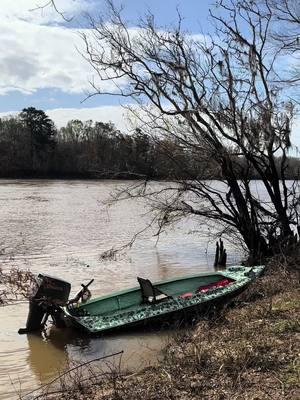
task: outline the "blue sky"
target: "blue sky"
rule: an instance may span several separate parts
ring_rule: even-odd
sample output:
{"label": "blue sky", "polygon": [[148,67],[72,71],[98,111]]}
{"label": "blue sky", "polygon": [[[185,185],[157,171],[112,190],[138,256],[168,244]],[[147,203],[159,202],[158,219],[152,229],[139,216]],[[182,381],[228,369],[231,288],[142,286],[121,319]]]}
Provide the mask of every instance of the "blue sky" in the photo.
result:
{"label": "blue sky", "polygon": [[[37,5],[45,5],[47,0],[0,0],[0,110],[0,117],[18,112],[26,107],[33,106],[44,110],[54,121],[58,127],[65,125],[69,119],[96,120],[105,122],[113,121],[120,130],[127,131],[125,113],[120,104],[121,100],[114,96],[95,96],[85,101],[86,95],[90,88],[89,81],[93,79],[94,71],[78,52],[84,50],[82,41],[78,34],[80,30],[88,29],[85,15],[88,13],[96,18],[98,14],[105,12],[105,0],[56,0],[57,7],[67,17],[72,17],[72,22],[67,22],[52,8],[36,9]],[[134,27],[137,20],[150,10],[154,14],[157,25],[165,27],[176,23],[178,7],[183,18],[183,27],[191,33],[206,33],[212,28],[209,19],[209,8],[213,6],[215,0],[115,0],[115,4],[123,4],[124,8],[123,12],[125,19]],[[294,126],[293,140],[296,145],[300,146],[299,119]]]}
{"label": "blue sky", "polygon": [[[34,10],[36,6],[46,4],[45,0],[20,0],[13,2],[9,0],[1,0],[0,30],[1,38],[0,65],[1,76],[0,85],[0,111],[1,115],[19,111],[25,107],[32,106],[46,110],[58,125],[64,124],[69,118],[74,118],[78,109],[78,118],[105,119],[115,117],[117,125],[121,128],[123,111],[119,108],[120,99],[109,96],[97,96],[84,101],[89,88],[89,81],[93,76],[93,72],[76,48],[81,48],[82,42],[78,35],[78,30],[87,28],[85,13],[96,16],[105,10],[105,0],[56,0],[57,8],[64,13],[66,17],[73,17],[72,22],[67,22],[50,7],[40,10]],[[177,7],[184,18],[183,24],[186,29],[194,33],[198,33],[207,29],[208,10],[212,0],[163,0],[125,0],[121,2],[117,0],[116,4],[123,4],[125,18],[133,24],[149,10],[154,14],[158,25],[165,26],[176,23]]]}

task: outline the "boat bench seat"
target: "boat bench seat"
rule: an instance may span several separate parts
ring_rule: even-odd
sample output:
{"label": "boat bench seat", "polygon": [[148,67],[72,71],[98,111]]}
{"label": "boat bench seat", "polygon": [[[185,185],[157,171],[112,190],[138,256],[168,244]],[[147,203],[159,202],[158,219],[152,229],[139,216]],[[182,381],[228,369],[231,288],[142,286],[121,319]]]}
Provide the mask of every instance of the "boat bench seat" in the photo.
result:
{"label": "boat bench seat", "polygon": [[142,299],[142,303],[151,304],[155,304],[162,301],[172,298],[173,297],[163,292],[158,288],[152,284],[150,280],[138,277],[137,278],[141,289]]}

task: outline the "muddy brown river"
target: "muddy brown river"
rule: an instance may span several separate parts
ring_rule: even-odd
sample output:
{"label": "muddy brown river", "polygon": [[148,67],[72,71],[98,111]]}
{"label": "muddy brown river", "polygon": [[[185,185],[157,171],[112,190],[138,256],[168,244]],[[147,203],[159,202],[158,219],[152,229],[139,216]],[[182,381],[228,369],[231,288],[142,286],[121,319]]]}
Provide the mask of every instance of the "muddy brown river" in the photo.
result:
{"label": "muddy brown river", "polygon": [[[158,243],[150,231],[143,234],[128,251],[112,260],[101,260],[100,256],[102,252],[112,247],[119,247],[128,242],[137,231],[141,230],[150,219],[144,204],[140,201],[130,200],[107,208],[106,201],[115,189],[128,183],[113,181],[14,180],[0,180],[0,259],[2,267],[8,269],[12,266],[29,269],[35,273],[43,272],[71,282],[73,294],[79,289],[80,283],[95,279],[91,288],[94,296],[136,285],[136,276],[148,277],[154,281],[174,276],[189,274],[213,268],[214,241],[203,234],[205,229],[192,220],[186,220],[162,235]],[[161,348],[169,339],[171,332],[151,332],[125,333],[96,338],[89,338],[67,330],[59,330],[49,324],[45,335],[18,335],[17,330],[25,325],[27,314],[27,304],[23,303],[7,307],[0,307],[0,399],[15,399],[50,381],[63,371],[72,360],[82,362],[124,349],[122,367],[132,370],[156,362]],[[236,249],[231,249],[229,262],[238,262],[240,255]]]}

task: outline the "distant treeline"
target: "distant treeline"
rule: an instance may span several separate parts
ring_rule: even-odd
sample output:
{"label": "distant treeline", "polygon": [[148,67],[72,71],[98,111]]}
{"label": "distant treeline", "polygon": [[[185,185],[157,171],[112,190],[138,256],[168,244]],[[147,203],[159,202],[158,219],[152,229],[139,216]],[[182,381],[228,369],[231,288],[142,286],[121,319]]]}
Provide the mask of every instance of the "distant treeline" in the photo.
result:
{"label": "distant treeline", "polygon": [[[52,120],[42,111],[31,107],[25,109],[17,116],[0,119],[0,178],[29,178],[33,177],[48,178],[104,178],[137,179],[146,176],[151,179],[176,179],[197,177],[206,178],[220,178],[218,171],[215,167],[213,160],[204,162],[202,158],[190,153],[187,149],[177,143],[163,139],[152,139],[140,130],[136,130],[133,134],[123,134],[111,123],[74,120],[69,121],[65,127],[57,129]],[[299,175],[300,161],[296,158],[289,158],[288,177],[293,178]],[[244,159],[236,159],[237,168],[243,168]],[[256,178],[254,171],[251,178]]]}

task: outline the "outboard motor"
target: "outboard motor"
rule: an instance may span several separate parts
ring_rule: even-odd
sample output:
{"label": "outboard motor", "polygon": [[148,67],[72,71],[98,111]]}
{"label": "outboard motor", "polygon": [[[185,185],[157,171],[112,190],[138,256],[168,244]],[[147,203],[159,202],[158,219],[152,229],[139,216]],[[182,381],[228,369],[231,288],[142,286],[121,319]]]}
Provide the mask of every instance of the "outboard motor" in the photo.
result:
{"label": "outboard motor", "polygon": [[64,326],[62,306],[67,304],[71,288],[70,283],[47,275],[39,274],[36,280],[36,284],[29,302],[29,311],[25,329],[19,329],[19,334],[21,334],[36,331],[42,329],[46,322],[49,315],[51,315],[56,326],[60,327]]}

